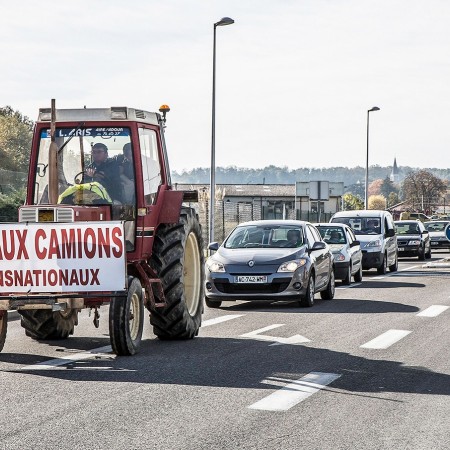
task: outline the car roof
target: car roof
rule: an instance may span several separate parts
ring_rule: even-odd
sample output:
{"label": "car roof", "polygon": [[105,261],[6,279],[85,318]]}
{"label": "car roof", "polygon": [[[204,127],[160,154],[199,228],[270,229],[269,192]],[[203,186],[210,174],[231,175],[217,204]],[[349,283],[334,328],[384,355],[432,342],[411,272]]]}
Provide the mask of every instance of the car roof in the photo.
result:
{"label": "car roof", "polygon": [[385,214],[391,214],[387,211],[379,210],[353,210],[349,211],[341,211],[337,212],[332,216],[335,217],[381,217]]}
{"label": "car roof", "polygon": [[237,225],[238,227],[247,226],[288,226],[304,226],[304,225],[309,223],[309,222],[297,220],[284,220],[281,219],[277,220],[261,220],[249,221],[241,223]]}
{"label": "car roof", "polygon": [[313,223],[312,225],[317,227],[321,226],[332,227],[349,228],[350,228],[347,224],[330,222],[327,222],[323,223]]}
{"label": "car roof", "polygon": [[417,220],[398,220],[393,222],[396,224],[412,224],[423,223]]}

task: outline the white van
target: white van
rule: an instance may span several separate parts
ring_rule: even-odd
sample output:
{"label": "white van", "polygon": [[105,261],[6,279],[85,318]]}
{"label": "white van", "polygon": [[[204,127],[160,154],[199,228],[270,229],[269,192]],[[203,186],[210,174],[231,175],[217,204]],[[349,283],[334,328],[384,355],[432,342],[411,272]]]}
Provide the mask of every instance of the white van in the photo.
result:
{"label": "white van", "polygon": [[397,271],[398,265],[398,257],[397,240],[393,218],[388,211],[378,210],[359,210],[355,211],[341,211],[334,214],[329,222],[345,223],[350,226],[353,230],[357,238],[360,242],[363,255],[362,260],[362,266],[364,270],[376,268],[379,274],[386,274],[388,267],[391,272]]}

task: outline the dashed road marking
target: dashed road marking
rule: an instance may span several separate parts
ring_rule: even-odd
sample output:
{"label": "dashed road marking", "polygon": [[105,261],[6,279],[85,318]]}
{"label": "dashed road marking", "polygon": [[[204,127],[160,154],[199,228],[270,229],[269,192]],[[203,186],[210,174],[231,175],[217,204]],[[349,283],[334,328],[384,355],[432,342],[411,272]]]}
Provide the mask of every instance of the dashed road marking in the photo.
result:
{"label": "dashed road marking", "polygon": [[388,274],[384,275],[376,276],[369,279],[373,280],[378,280],[394,276],[400,272],[402,272],[414,269],[415,268],[420,267],[422,266],[416,265],[412,266],[410,266],[403,269],[400,269],[395,272],[392,272]]}
{"label": "dashed road marking", "polygon": [[223,315],[225,316],[215,317],[217,318],[207,320],[202,323],[201,328],[202,328],[220,323],[235,319],[236,318],[242,317],[244,315]]}
{"label": "dashed road marking", "polygon": [[411,331],[403,330],[399,330],[391,329],[372,340],[360,346],[361,348],[378,349],[386,349],[406,336],[411,333]]}
{"label": "dashed road marking", "polygon": [[283,324],[274,324],[245,334],[240,336],[240,337],[272,342],[271,346],[272,345],[284,345],[288,344],[291,345],[295,345],[303,343],[310,342],[310,340],[303,336],[299,335],[294,335],[287,338],[265,335],[260,334],[268,331],[285,325]]}
{"label": "dashed road marking", "polygon": [[449,309],[449,306],[441,305],[433,305],[415,315],[425,317],[435,317],[437,316],[448,309]]}
{"label": "dashed road marking", "polygon": [[286,411],[325,387],[341,376],[340,374],[316,372],[312,372],[295,381],[290,383],[282,388],[248,407],[249,409],[269,411]]}

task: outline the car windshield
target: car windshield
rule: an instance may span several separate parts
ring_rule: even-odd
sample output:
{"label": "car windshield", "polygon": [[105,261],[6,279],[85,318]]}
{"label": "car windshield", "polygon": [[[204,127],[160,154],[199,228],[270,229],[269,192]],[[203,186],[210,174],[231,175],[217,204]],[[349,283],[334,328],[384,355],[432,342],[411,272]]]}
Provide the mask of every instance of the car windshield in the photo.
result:
{"label": "car windshield", "polygon": [[428,222],[424,223],[425,228],[430,232],[444,232],[447,226],[450,222],[443,222],[431,221],[433,222]]}
{"label": "car windshield", "polygon": [[[74,190],[80,200],[74,203],[87,204],[109,202],[108,197],[116,201],[112,192],[108,192],[108,196],[104,194],[105,186],[96,186],[88,192],[76,189],[76,185],[84,183],[83,175],[90,164],[94,163],[94,153],[99,151],[92,147],[106,149],[106,155],[109,162],[117,164],[117,158],[123,157],[123,149],[126,144],[130,145],[130,129],[122,127],[86,127],[80,126],[69,128],[56,128],[55,135],[55,140],[58,150],[57,162],[58,168],[58,193],[61,203],[63,198],[68,198],[65,193],[70,194],[70,189]],[[49,129],[42,129],[40,135],[39,150],[35,176],[34,204],[45,204],[49,202],[48,194],[49,172],[48,168],[51,139]]]}
{"label": "car windshield", "polygon": [[336,217],[331,220],[337,223],[342,223],[347,225],[351,227],[356,235],[381,234],[381,223],[380,218],[376,217]]}
{"label": "car windshield", "polygon": [[244,248],[280,248],[284,247],[289,248],[295,248],[304,245],[303,234],[302,227],[285,225],[244,225],[236,227],[225,242],[224,246],[229,249]]}
{"label": "car windshield", "polygon": [[319,231],[321,235],[323,240],[329,244],[343,244],[347,243],[345,235],[343,228],[336,226],[321,226],[315,226]]}
{"label": "car windshield", "polygon": [[419,235],[420,233],[420,229],[418,223],[403,223],[395,222],[397,235]]}

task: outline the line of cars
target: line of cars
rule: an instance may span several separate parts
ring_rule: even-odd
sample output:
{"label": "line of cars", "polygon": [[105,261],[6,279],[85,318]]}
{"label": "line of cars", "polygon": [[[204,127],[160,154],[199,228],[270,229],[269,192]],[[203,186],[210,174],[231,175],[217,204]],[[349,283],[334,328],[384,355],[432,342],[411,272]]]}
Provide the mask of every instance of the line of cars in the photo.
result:
{"label": "line of cars", "polygon": [[[432,233],[441,233],[442,224],[433,221],[429,231],[419,220],[394,221],[390,213],[386,211],[367,210],[363,211],[342,211],[334,214],[329,223],[312,223],[296,220],[267,220],[253,221],[240,224],[234,229],[220,246],[217,242],[211,243],[208,248],[215,253],[207,259],[205,287],[206,305],[212,308],[220,307],[223,301],[250,300],[296,300],[302,306],[313,306],[315,293],[319,293],[323,299],[334,299],[335,278],[346,284],[362,281],[362,271],[375,268],[380,275],[388,271],[395,272],[398,267],[398,256],[416,256],[420,259],[431,257],[431,249],[434,244]],[[450,242],[445,236],[446,244],[450,246]]]}

